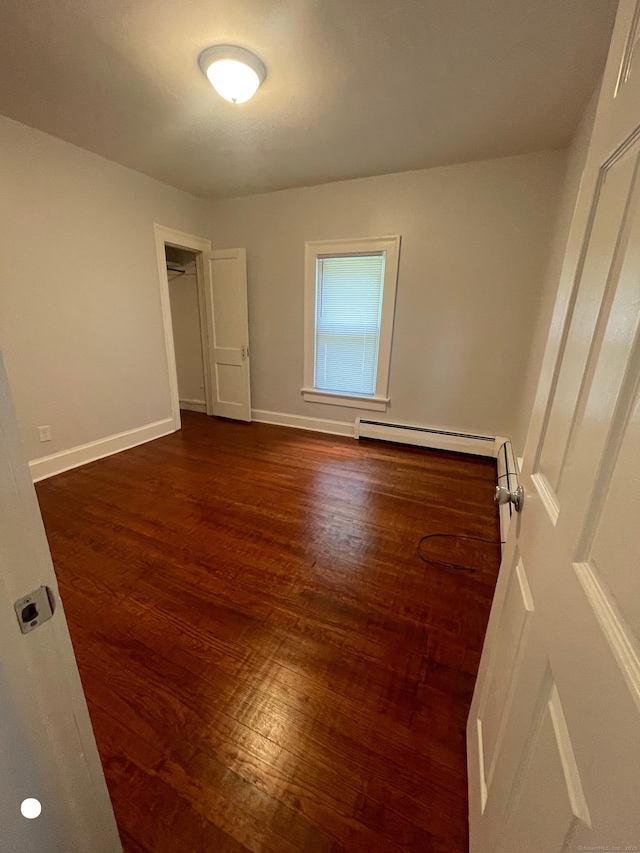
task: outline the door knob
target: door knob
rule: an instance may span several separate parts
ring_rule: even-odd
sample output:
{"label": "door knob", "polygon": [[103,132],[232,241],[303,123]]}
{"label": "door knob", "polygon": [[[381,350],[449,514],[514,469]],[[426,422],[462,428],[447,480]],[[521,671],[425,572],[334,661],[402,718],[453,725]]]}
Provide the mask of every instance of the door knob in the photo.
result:
{"label": "door knob", "polygon": [[494,501],[499,505],[503,505],[508,503],[512,503],[516,512],[520,512],[522,508],[524,500],[524,489],[520,484],[516,490],[512,491],[505,486],[497,486],[494,495]]}

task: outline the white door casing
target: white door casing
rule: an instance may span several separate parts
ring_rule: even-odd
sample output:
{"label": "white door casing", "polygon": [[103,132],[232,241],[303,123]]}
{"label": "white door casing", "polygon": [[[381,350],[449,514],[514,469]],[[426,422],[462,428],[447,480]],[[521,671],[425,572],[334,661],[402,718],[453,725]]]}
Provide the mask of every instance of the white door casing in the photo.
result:
{"label": "white door casing", "polygon": [[206,410],[208,414],[251,421],[247,290],[246,249],[212,250],[209,240],[155,224],[154,230],[160,287],[160,294],[174,431],[180,429],[181,423],[178,383],[165,251],[166,245],[195,252],[196,258],[196,269],[205,380]]}
{"label": "white door casing", "polygon": [[470,853],[556,853],[589,849],[640,850],[640,301],[640,0],[621,0],[571,230],[524,457],[522,480],[525,490],[524,509],[511,526],[498,581],[468,725]]}
{"label": "white door casing", "polygon": [[160,296],[166,355],[173,424],[174,431],[180,429],[181,423],[179,394],[172,318],[165,250],[166,245],[194,252],[196,260],[196,272],[202,344],[207,414],[213,414],[212,400],[214,396],[212,386],[210,348],[211,332],[210,321],[206,305],[207,283],[209,272],[208,263],[205,259],[211,248],[211,241],[156,224],[154,224],[154,232],[160,289]]}
{"label": "white door casing", "polygon": [[[0,607],[0,849],[18,853],[117,853],[122,850],[79,676],[36,497],[19,435],[4,366],[0,357]],[[55,602],[54,615],[30,632],[22,635],[13,603],[42,586],[50,588]],[[34,820],[24,819],[19,808],[25,798],[34,798],[42,802],[42,814]]]}
{"label": "white door casing", "polygon": [[208,253],[207,306],[210,315],[211,337],[210,357],[212,361],[213,393],[212,408],[215,415],[247,421],[251,421],[250,381],[246,259],[245,249],[214,250]]}

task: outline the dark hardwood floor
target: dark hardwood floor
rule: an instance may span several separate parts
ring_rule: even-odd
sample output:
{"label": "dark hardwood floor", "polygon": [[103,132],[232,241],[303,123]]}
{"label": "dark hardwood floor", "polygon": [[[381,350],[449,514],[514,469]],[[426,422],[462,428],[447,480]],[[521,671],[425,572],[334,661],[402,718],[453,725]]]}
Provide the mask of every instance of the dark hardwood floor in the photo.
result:
{"label": "dark hardwood floor", "polygon": [[499,539],[497,516],[492,500],[494,461],[255,424],[246,425],[184,412],[182,432],[43,481],[37,489],[77,657],[125,851],[132,853],[221,853],[241,851],[364,853],[411,851],[454,853],[468,849],[464,730],[499,561],[498,546],[435,540],[440,559],[474,565],[476,572],[455,572],[421,562],[415,549],[422,534],[444,532]]}

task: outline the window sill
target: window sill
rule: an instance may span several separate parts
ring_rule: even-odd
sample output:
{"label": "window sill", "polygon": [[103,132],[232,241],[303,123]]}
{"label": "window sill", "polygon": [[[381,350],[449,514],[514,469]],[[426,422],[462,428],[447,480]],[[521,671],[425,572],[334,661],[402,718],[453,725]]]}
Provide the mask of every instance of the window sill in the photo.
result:
{"label": "window sill", "polygon": [[312,389],[302,388],[301,392],[305,401],[333,405],[362,409],[370,411],[385,412],[389,402],[388,398],[373,396],[364,397]]}

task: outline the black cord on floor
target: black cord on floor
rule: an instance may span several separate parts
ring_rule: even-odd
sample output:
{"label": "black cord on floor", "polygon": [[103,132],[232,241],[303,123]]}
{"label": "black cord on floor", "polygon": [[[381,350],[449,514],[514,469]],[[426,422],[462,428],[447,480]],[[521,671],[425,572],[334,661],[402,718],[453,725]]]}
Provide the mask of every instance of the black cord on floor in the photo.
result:
{"label": "black cord on floor", "polygon": [[464,566],[453,563],[447,563],[430,559],[424,555],[422,548],[423,542],[436,538],[444,538],[462,540],[468,540],[485,543],[485,544],[500,545],[505,544],[500,540],[493,540],[472,536],[442,533],[436,533],[423,536],[419,541],[417,548],[417,554],[423,562],[442,567],[448,570],[463,571],[474,574],[477,570],[473,567]]}

